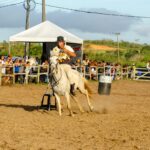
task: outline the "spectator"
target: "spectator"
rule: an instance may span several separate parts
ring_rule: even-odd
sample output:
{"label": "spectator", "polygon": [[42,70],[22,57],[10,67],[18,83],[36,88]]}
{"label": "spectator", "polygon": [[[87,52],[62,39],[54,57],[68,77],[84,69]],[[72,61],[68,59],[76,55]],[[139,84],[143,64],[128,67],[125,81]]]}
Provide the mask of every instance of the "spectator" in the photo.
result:
{"label": "spectator", "polygon": [[42,70],[40,71],[44,72],[47,72],[48,66],[49,64],[47,60],[45,60],[42,64]]}
{"label": "spectator", "polygon": [[150,61],[148,62],[147,63],[146,67],[150,73]]}
{"label": "spectator", "polygon": [[[44,73],[48,71],[48,66],[49,64],[47,60],[45,60],[42,64],[41,72],[42,72]],[[41,81],[47,83],[48,81],[48,76],[45,74],[44,74],[40,76]]]}
{"label": "spectator", "polygon": [[18,79],[18,75],[17,75],[19,72],[19,66],[20,68],[19,60],[17,58],[14,63],[14,70],[16,75],[15,76],[15,80],[17,83]]}
{"label": "spectator", "polygon": [[14,63],[15,71],[15,73],[19,73],[20,64],[18,59],[16,59]]}
{"label": "spectator", "polygon": [[29,74],[31,69],[30,62],[28,60],[27,63],[25,65],[26,69],[25,67],[25,73]]}
{"label": "spectator", "polygon": [[6,73],[5,60],[4,56],[1,56],[0,63],[2,67],[2,74],[5,74]]}

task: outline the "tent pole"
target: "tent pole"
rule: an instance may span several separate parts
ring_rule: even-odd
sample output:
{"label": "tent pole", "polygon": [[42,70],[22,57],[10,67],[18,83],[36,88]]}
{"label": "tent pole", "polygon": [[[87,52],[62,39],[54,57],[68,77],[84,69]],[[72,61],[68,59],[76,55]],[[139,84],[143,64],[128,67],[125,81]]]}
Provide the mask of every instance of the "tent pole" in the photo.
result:
{"label": "tent pole", "polygon": [[24,52],[24,57],[26,63],[26,47],[27,45],[25,41]]}
{"label": "tent pole", "polygon": [[24,52],[25,62],[28,58],[29,48],[29,43],[31,42],[25,42],[25,47]]}
{"label": "tent pole", "polygon": [[81,65],[83,62],[83,54],[84,46],[82,42],[81,51]]}
{"label": "tent pole", "polygon": [[28,58],[30,58],[30,52],[31,42],[29,42],[28,54]]}

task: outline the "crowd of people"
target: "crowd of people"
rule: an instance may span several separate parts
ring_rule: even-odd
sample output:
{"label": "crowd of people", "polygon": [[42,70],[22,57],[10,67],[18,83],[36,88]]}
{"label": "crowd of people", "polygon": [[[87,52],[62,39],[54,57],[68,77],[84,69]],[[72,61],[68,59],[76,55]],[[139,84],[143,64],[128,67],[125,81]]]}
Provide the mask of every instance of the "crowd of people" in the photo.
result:
{"label": "crowd of people", "polygon": [[[102,74],[109,75],[111,75],[113,80],[117,80],[122,78],[125,77],[130,78],[134,78],[136,68],[135,65],[130,66],[126,65],[121,66],[121,64],[117,63],[111,63],[103,61],[92,61],[87,58],[83,60],[81,64],[81,59],[77,59],[75,63],[72,64],[72,68],[76,69],[81,72],[88,76],[86,77],[89,78],[88,74],[92,76],[90,78],[94,80]],[[19,57],[13,57],[9,55],[10,56],[1,56],[0,59],[1,72],[3,75],[7,74],[11,74],[13,71],[16,75],[15,76],[15,81],[17,82],[21,80],[22,84],[24,82],[25,76],[23,73],[34,74],[32,73],[37,73],[37,68],[34,66],[41,65],[40,72],[47,72],[48,70],[48,65],[49,65],[48,61],[46,61],[41,64],[38,57],[35,58],[36,62],[32,68],[29,61],[25,61],[23,58]],[[43,82],[47,81],[47,77],[44,76],[43,78],[41,75],[40,80]],[[147,65],[147,69],[149,69],[150,67],[150,62],[148,62]]]}
{"label": "crowd of people", "polygon": [[[134,64],[131,66],[127,65],[123,65],[123,67],[121,64],[117,63],[113,63],[102,61],[93,61],[88,59],[84,59],[86,60],[83,60],[83,66],[85,66],[85,71],[88,72],[90,71],[91,73],[92,79],[94,79],[98,75],[100,76],[102,74],[113,76],[112,77],[113,80],[117,80],[125,77],[130,78],[134,78],[134,75],[136,68]],[[90,70],[89,69],[90,67]]]}
{"label": "crowd of people", "polygon": [[[39,61],[39,59],[37,57],[33,60],[35,60],[34,66],[33,63],[31,67],[31,62],[27,60],[26,62],[25,59],[20,57],[13,57],[10,55],[7,56],[0,56],[0,70],[1,68],[0,72],[2,75],[5,81],[9,81],[11,78],[11,75],[14,74],[15,74],[15,82],[17,82],[24,83],[25,79],[25,75],[26,73],[29,74],[37,74],[38,70],[37,66],[40,64]],[[48,65],[49,65],[48,61],[44,61],[41,65],[40,70],[40,72],[48,72]],[[45,83],[45,76],[43,77],[41,74],[41,81],[43,81],[43,79]],[[10,76],[8,76],[9,74]]]}

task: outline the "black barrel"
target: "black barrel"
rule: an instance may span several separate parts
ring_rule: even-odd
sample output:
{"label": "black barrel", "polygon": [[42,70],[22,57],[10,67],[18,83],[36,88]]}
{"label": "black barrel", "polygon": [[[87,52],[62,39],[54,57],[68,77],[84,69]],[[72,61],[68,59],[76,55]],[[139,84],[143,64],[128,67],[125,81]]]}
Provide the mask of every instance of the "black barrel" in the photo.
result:
{"label": "black barrel", "polygon": [[99,81],[98,92],[99,94],[104,95],[110,95],[111,89],[112,77],[110,76],[101,76]]}

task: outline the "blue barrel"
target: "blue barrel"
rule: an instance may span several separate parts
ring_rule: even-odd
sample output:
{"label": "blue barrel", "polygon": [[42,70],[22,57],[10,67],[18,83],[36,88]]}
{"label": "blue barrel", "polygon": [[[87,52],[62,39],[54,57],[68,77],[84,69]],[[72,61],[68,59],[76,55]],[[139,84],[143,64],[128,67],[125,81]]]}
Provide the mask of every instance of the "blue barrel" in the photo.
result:
{"label": "blue barrel", "polygon": [[111,90],[112,78],[111,76],[100,76],[98,89],[98,93],[101,95],[110,95]]}

